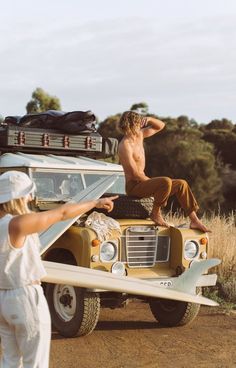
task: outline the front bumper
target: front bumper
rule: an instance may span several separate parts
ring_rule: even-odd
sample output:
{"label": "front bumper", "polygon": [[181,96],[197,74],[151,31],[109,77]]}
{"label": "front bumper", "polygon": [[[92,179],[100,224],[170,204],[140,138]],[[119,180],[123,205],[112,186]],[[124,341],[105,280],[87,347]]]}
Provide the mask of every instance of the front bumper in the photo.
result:
{"label": "front bumper", "polygon": [[[196,284],[196,287],[207,287],[216,285],[217,277],[217,275],[215,274],[210,274],[206,275],[201,275],[198,280]],[[166,278],[161,278],[143,279],[141,280],[148,281],[151,283],[155,283],[159,286],[165,287],[167,288],[172,286],[172,280],[176,280],[176,277],[172,277]],[[108,290],[96,289],[89,289],[89,291],[94,292],[105,292]]]}
{"label": "front bumper", "polygon": [[[217,277],[217,275],[215,274],[210,274],[208,275],[201,275],[197,281],[196,286],[199,287],[205,287],[212,286],[216,285]],[[157,285],[169,287],[172,285],[172,280],[176,280],[176,277],[172,278],[168,278],[149,279],[145,279],[146,281],[155,282]]]}

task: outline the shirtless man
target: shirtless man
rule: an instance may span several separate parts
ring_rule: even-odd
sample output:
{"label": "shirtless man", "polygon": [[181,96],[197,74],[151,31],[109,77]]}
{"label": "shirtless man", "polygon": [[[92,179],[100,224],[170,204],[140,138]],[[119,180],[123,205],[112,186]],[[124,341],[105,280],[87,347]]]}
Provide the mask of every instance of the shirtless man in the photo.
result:
{"label": "shirtless man", "polygon": [[154,197],[154,204],[150,218],[158,225],[167,227],[171,226],[164,220],[160,209],[166,205],[169,197],[175,195],[186,214],[190,219],[190,228],[200,230],[204,232],[210,231],[200,220],[196,213],[199,207],[187,182],[181,179],[172,179],[168,177],[160,177],[150,178],[146,176],[144,172],[145,166],[145,154],[143,144],[144,139],[157,133],[163,129],[165,125],[162,121],[152,117],[144,117],[132,111],[127,111],[122,114],[120,121],[120,128],[124,134],[124,136],[119,145],[118,150],[119,160],[123,167],[126,180],[126,191],[127,195],[134,196],[142,198],[152,196]]}

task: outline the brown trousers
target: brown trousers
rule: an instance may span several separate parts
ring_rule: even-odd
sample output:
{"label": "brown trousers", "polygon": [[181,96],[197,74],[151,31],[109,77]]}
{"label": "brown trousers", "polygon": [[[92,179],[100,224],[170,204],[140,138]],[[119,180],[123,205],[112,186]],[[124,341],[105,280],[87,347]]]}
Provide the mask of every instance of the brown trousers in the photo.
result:
{"label": "brown trousers", "polygon": [[151,178],[145,181],[141,181],[131,180],[126,183],[126,191],[127,195],[139,197],[139,198],[150,197],[150,196],[154,197],[154,203],[153,210],[155,213],[155,209],[166,206],[168,198],[173,195],[177,195],[176,196],[180,205],[187,215],[194,211],[197,211],[199,208],[196,200],[188,184],[185,180],[179,179],[172,179],[168,177],[154,177],[156,178]]}

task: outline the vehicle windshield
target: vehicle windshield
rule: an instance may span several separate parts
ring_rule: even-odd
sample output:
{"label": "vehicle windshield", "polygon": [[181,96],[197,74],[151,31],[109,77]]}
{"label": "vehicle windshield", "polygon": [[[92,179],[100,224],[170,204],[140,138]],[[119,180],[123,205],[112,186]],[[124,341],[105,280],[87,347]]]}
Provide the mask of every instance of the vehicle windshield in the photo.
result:
{"label": "vehicle windshield", "polygon": [[84,189],[83,181],[80,173],[53,172],[41,171],[37,171],[32,173],[32,177],[36,185],[36,196],[40,199],[53,200],[51,201],[59,200],[57,201],[64,200],[69,200],[79,192]]}
{"label": "vehicle windshield", "polygon": [[[115,182],[107,191],[108,193],[121,194],[125,194],[125,178],[123,174],[121,176],[120,174],[118,178]],[[97,181],[101,178],[108,176],[104,174],[101,175],[96,173],[97,174],[84,174],[85,181],[86,185],[86,187],[92,184]]]}
{"label": "vehicle windshield", "polygon": [[[104,174],[92,173],[84,174],[80,172],[76,172],[70,173],[64,171],[60,172],[48,171],[43,171],[37,170],[32,173],[32,178],[36,185],[36,196],[39,200],[54,201],[68,201],[85,188],[89,186],[99,180],[100,178],[112,175],[114,173]],[[123,173],[116,181],[111,188],[107,189],[109,193],[125,194],[125,181]]]}

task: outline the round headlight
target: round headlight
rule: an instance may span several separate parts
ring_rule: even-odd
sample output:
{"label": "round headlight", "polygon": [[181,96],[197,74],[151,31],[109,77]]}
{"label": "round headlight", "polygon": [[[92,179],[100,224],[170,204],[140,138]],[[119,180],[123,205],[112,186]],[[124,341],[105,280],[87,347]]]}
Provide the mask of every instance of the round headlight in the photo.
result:
{"label": "round headlight", "polygon": [[117,253],[117,249],[115,244],[111,242],[104,242],[100,247],[100,260],[103,261],[107,262],[111,261],[115,258]]}
{"label": "round headlight", "polygon": [[184,251],[184,258],[188,260],[190,260],[194,258],[198,255],[199,249],[199,248],[198,244],[194,241],[187,241],[185,242]]}
{"label": "round headlight", "polygon": [[112,266],[111,268],[111,272],[114,274],[121,276],[125,275],[126,272],[124,264],[121,262],[115,262]]}

